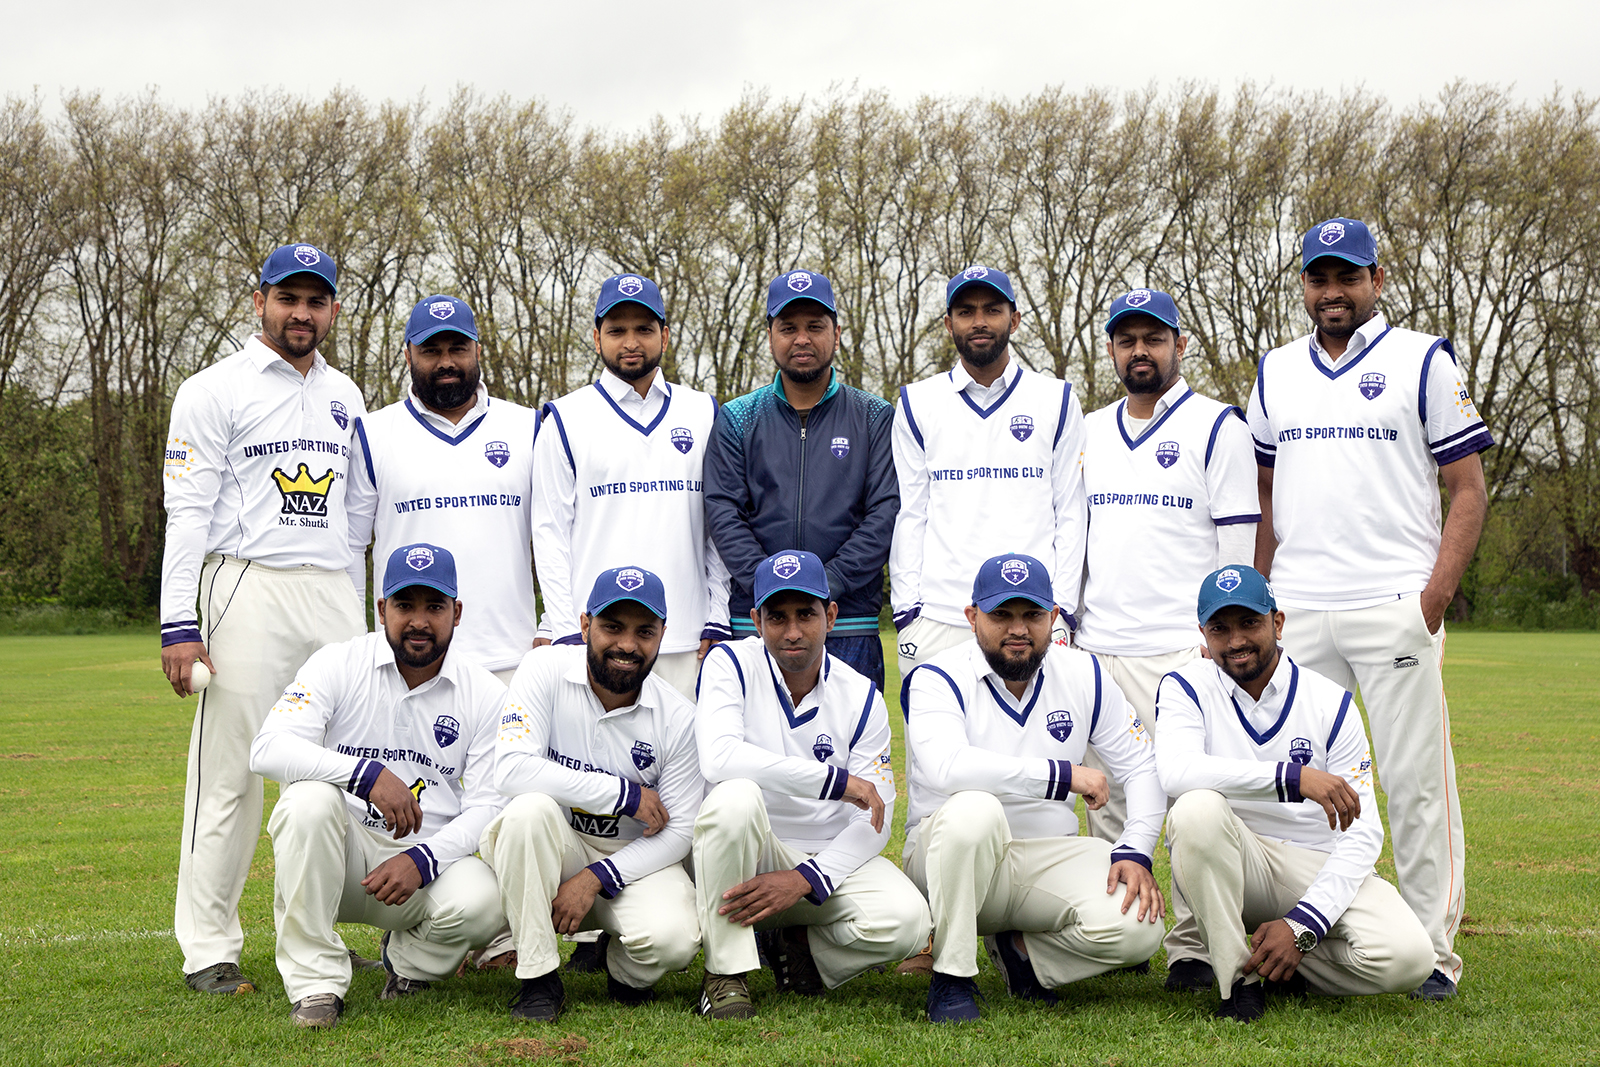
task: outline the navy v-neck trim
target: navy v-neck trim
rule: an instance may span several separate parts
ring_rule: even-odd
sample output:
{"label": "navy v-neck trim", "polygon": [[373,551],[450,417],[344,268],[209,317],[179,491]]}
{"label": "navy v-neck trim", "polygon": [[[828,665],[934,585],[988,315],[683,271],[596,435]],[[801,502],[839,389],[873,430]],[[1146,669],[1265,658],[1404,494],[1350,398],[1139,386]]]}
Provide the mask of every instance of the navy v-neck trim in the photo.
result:
{"label": "navy v-neck trim", "polygon": [[1360,354],[1348,362],[1331,369],[1317,355],[1314,332],[1308,340],[1308,349],[1312,363],[1323,375],[1330,379],[1337,379],[1359,364],[1394,328],[1391,324],[1362,350]]}
{"label": "navy v-neck trim", "polygon": [[967,405],[982,418],[986,419],[1002,407],[1022,381],[1023,371],[1019,366],[1017,375],[1011,384],[997,401],[987,408],[980,407],[971,398],[964,389],[958,390],[958,394]]}
{"label": "navy v-neck trim", "polygon": [[599,380],[592,383],[620,418],[643,435],[648,437],[660,424],[665,417],[670,406],[672,395],[670,385],[664,382],[666,397],[659,412],[648,427],[642,425],[627,414],[603,386]]}
{"label": "navy v-neck trim", "polygon": [[1032,696],[1020,712],[1015,711],[1002,693],[997,690],[988,676],[983,677],[983,681],[998,706],[1014,721],[1020,726],[1026,727],[1029,716],[1039,699],[1044,686],[1044,670],[1042,664],[1035,676],[1035,686]]}
{"label": "navy v-neck trim", "polygon": [[466,429],[457,435],[450,436],[431,424],[428,420],[417,411],[409,397],[404,400],[404,405],[413,418],[426,430],[440,440],[453,446],[461,443],[474,433],[484,421],[488,415],[487,406],[484,413]]}
{"label": "navy v-neck trim", "polygon": [[[810,722],[819,714],[822,705],[820,700],[815,708],[803,714],[797,713],[790,699],[786,688],[768,650],[763,647],[763,653],[769,666],[769,670],[780,704],[788,721],[790,729],[796,729]],[[825,684],[831,673],[831,655],[824,653],[823,666],[819,684]]]}
{"label": "navy v-neck trim", "polygon": [[1298,682],[1298,667],[1293,661],[1288,660],[1291,671],[1289,687],[1278,718],[1265,732],[1257,732],[1240,707],[1235,697],[1230,692],[1229,697],[1240,722],[1246,732],[1258,746],[1265,746],[1276,736],[1288,719],[1297,692]]}
{"label": "navy v-neck trim", "polygon": [[1168,407],[1165,412],[1143,431],[1137,439],[1130,438],[1123,422],[1123,417],[1127,402],[1126,397],[1120,402],[1116,412],[1116,420],[1119,432],[1130,451],[1136,449],[1152,436],[1177,409],[1182,404],[1194,394],[1192,389],[1186,389],[1185,393]]}

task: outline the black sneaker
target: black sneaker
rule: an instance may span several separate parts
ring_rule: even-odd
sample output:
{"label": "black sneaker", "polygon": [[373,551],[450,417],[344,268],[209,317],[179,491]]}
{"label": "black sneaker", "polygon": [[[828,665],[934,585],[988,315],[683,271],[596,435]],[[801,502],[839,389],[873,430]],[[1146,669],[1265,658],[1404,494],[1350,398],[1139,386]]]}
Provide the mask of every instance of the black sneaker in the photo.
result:
{"label": "black sneaker", "polygon": [[708,971],[704,973],[701,994],[695,1009],[696,1014],[719,1020],[748,1019],[756,1014],[744,974],[719,975]]}
{"label": "black sneaker", "polygon": [[655,996],[653,987],[638,988],[630,986],[620,981],[613,976],[607,971],[607,991],[610,998],[620,1004],[631,1007],[646,1004],[654,1000]]}
{"label": "black sneaker", "polygon": [[577,942],[572,954],[566,963],[564,969],[571,973],[592,973],[604,969],[607,949],[610,939],[610,934],[602,931],[596,940]]}
{"label": "black sneaker", "polygon": [[955,976],[933,971],[927,1001],[927,1013],[931,1023],[955,1023],[976,1021],[981,1017],[977,1001],[980,995],[975,980],[970,977]]}
{"label": "black sneaker", "polygon": [[1216,982],[1215,971],[1207,961],[1190,958],[1184,958],[1170,963],[1164,986],[1165,990],[1172,992],[1194,993],[1209,990]]}
{"label": "black sneaker", "polygon": [[1006,931],[983,939],[991,960],[1000,972],[1009,994],[1015,998],[1028,1000],[1050,1005],[1058,1003],[1059,998],[1039,982],[1029,959],[1023,957],[1015,946],[1016,931]]}
{"label": "black sneaker", "polygon": [[510,1003],[510,1015],[515,1020],[554,1023],[560,1017],[564,1004],[564,987],[557,970],[552,970],[543,975],[522,980],[518,994]]}
{"label": "black sneaker", "polygon": [[758,952],[773,972],[777,991],[810,996],[820,995],[826,990],[810,950],[807,930],[802,925],[757,933]]}
{"label": "black sneaker", "polygon": [[1233,984],[1231,997],[1221,1002],[1214,1014],[1218,1019],[1234,1019],[1242,1023],[1251,1023],[1264,1015],[1266,1007],[1265,990],[1260,982],[1247,984],[1242,977]]}
{"label": "black sneaker", "polygon": [[252,993],[256,991],[255,985],[241,973],[236,963],[226,962],[212,965],[196,972],[184,975],[186,983],[193,991],[228,995]]}
{"label": "black sneaker", "polygon": [[390,961],[388,951],[390,932],[386,931],[380,941],[380,963],[386,974],[386,982],[379,995],[379,1000],[393,1000],[417,994],[430,988],[430,981],[413,979],[401,976],[396,973]]}
{"label": "black sneaker", "polygon": [[1408,994],[1410,999],[1438,1002],[1454,998],[1457,994],[1457,985],[1440,970],[1435,969],[1422,985]]}

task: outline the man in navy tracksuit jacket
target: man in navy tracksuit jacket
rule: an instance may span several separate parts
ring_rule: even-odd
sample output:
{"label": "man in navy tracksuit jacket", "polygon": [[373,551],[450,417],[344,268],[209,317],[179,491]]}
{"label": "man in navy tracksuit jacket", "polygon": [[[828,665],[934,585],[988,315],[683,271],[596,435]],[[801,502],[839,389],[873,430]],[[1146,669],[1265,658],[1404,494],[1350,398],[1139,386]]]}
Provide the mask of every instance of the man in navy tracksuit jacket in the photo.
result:
{"label": "man in navy tracksuit jacket", "polygon": [[839,382],[831,366],[840,336],[831,284],[821,275],[799,269],[774,279],[768,293],[769,342],[778,371],[772,383],[726,403],[719,410],[704,464],[707,525],[732,578],[729,608],[735,638],[752,635],[753,578],[757,564],[783,550],[806,550],[822,558],[840,615],[827,640],[828,651],[884,688],[884,663],[877,625],[883,597],[883,577],[900,498],[889,437],[894,409],[885,399]]}

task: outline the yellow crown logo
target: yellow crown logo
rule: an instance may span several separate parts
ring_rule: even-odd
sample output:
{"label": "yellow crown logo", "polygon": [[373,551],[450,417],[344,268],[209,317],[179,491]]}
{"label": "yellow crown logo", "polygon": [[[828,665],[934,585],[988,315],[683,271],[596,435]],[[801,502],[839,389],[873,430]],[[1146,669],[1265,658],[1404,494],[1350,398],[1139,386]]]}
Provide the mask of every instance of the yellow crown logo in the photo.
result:
{"label": "yellow crown logo", "polygon": [[271,473],[283,496],[282,509],[283,514],[323,516],[327,514],[327,495],[335,479],[335,474],[331,468],[320,478],[312,479],[307,463],[301,462],[295,477],[291,478],[280,470],[276,469]]}

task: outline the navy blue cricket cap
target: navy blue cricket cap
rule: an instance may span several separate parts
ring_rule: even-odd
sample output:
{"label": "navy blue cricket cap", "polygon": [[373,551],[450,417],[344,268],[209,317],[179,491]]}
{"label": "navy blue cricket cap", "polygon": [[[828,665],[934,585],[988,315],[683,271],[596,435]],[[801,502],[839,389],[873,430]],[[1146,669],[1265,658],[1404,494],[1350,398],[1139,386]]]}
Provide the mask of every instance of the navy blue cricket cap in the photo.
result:
{"label": "navy blue cricket cap", "polygon": [[440,332],[451,331],[462,334],[475,341],[479,339],[472,310],[466,303],[458,298],[442,294],[437,294],[425,298],[417,303],[411,311],[406,327],[405,338],[407,343],[415,345]]}
{"label": "navy blue cricket cap", "polygon": [[768,286],[766,314],[769,321],[776,316],[789,304],[797,300],[810,300],[822,304],[830,313],[837,314],[834,294],[830,281],[823,275],[802,269],[797,269],[774,279]]}
{"label": "navy blue cricket cap", "polygon": [[1203,624],[1225,607],[1238,605],[1263,615],[1270,614],[1278,609],[1268,580],[1252,567],[1240,564],[1221,568],[1208,575],[1201,583],[1197,603],[1198,621]]}
{"label": "navy blue cricket cap", "polygon": [[625,566],[603,571],[596,579],[588,599],[586,611],[589,616],[595,617],[612,605],[624,600],[634,600],[664,622],[667,618],[666,597],[662,581],[655,573],[639,567]]}
{"label": "navy blue cricket cap", "polygon": [[595,320],[597,325],[616,305],[627,302],[636,303],[646,308],[659,320],[664,323],[666,319],[663,299],[657,285],[649,279],[635,274],[619,274],[607,278],[602,284],[595,311]]}
{"label": "navy blue cricket cap", "polygon": [[1019,597],[1026,599],[1047,610],[1056,607],[1050,575],[1044,564],[1035,558],[1024,554],[1010,553],[992,557],[980,566],[973,587],[973,603],[981,612],[989,612],[1008,600]]}
{"label": "navy blue cricket cap", "polygon": [[1376,265],[1377,258],[1375,241],[1366,225],[1360,221],[1341,217],[1325,221],[1312,227],[1303,237],[1302,272],[1306,270],[1314,260],[1326,256],[1333,256],[1360,266]]}
{"label": "navy blue cricket cap", "polygon": [[260,281],[262,290],[269,286],[278,284],[296,273],[309,273],[321,278],[335,295],[337,294],[337,268],[332,258],[314,246],[307,244],[290,244],[278,248],[268,256],[262,268]]}
{"label": "navy blue cricket cap", "polygon": [[792,590],[815,596],[827,604],[831,599],[828,577],[824,565],[818,556],[808,551],[792,550],[773,554],[757,566],[753,586],[755,606],[759,608],[765,601],[778,592]]}
{"label": "navy blue cricket cap", "polygon": [[1001,293],[1006,299],[1014,305],[1016,300],[1011,281],[1007,275],[999,270],[981,265],[972,265],[948,280],[946,291],[946,304],[947,310],[957,294],[968,286],[978,284],[987,285]]}
{"label": "navy blue cricket cap", "polygon": [[1111,335],[1117,322],[1128,315],[1141,314],[1153,317],[1175,330],[1180,330],[1178,311],[1172,296],[1162,291],[1140,287],[1117,298],[1111,305],[1105,328],[1107,334]]}
{"label": "navy blue cricket cap", "polygon": [[397,548],[390,555],[384,572],[383,595],[386,599],[402,589],[418,585],[432,588],[452,598],[457,597],[457,579],[455,559],[447,549],[425,543],[415,543]]}

